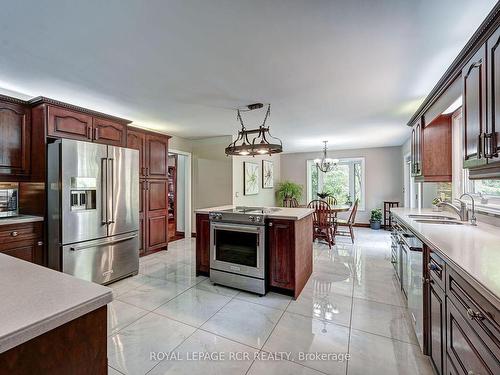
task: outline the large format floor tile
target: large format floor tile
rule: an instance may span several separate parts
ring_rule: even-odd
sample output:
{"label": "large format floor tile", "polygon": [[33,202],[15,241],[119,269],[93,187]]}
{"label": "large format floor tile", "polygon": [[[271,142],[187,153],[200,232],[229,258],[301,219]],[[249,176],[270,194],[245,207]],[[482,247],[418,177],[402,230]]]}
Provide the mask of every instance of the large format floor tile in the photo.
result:
{"label": "large format floor tile", "polygon": [[256,360],[252,365],[247,375],[322,375],[323,373],[304,366],[300,364],[288,361],[289,360],[276,360],[272,361],[268,360]]}
{"label": "large format floor tile", "polygon": [[390,305],[354,298],[353,304],[352,323],[352,328],[398,340],[410,343],[416,343],[416,338],[405,308],[396,306]]}
{"label": "large format floor tile", "polygon": [[281,310],[271,308],[241,300],[233,299],[201,327],[202,329],[259,349],[263,346],[268,337],[283,313]]}
{"label": "large format floor tile", "polygon": [[185,291],[188,287],[176,283],[158,279],[151,278],[148,282],[119,296],[118,299],[122,301],[147,310],[153,310],[173,298]]}
{"label": "large format floor tile", "polygon": [[[163,360],[148,374],[155,375],[164,375],[168,374],[185,375],[244,375],[250,366],[258,350],[249,347],[224,338],[205,331],[199,330],[185,341],[173,352],[178,360]],[[197,360],[193,360],[195,354],[201,357]]]}
{"label": "large format floor tile", "polygon": [[338,294],[330,293],[315,293],[307,290],[301,294],[298,299],[290,303],[286,311],[334,323],[341,324],[348,327],[350,326],[352,301],[352,298]]}
{"label": "large format floor tile", "polygon": [[126,303],[122,302],[118,300],[115,300],[108,305],[108,335],[114,334],[121,329],[132,323],[148,313],[148,311]]}
{"label": "large format floor tile", "polygon": [[[340,238],[331,250],[326,244],[315,242],[313,249],[313,274],[297,300],[272,292],[263,297],[218,285],[213,285],[206,277],[195,277],[195,239],[184,239],[170,243],[168,250],[140,258],[140,275],[111,284],[115,300],[109,307],[109,357],[110,374],[183,374],[270,374],[285,375],[354,374],[431,374],[429,362],[418,347],[399,286],[396,281],[390,259],[390,232],[356,228],[356,240],[353,245],[348,238]],[[179,358],[193,352],[207,355],[215,353],[224,357],[196,361],[168,359],[161,361],[151,358],[151,353],[172,352]],[[300,353],[311,355],[322,353],[332,354],[326,361],[311,357],[301,358]],[[228,359],[232,352],[245,357]],[[351,358],[347,363],[344,354],[349,350]],[[280,358],[273,357],[274,352],[284,352]],[[331,357],[338,353],[337,361]]]}
{"label": "large format floor tile", "polygon": [[268,292],[265,296],[261,296],[253,293],[241,292],[236,295],[235,298],[274,308],[282,310],[286,309],[292,299],[291,297],[276,293],[272,292]]}
{"label": "large format floor tile", "polygon": [[[296,314],[285,312],[269,339],[262,349],[269,352],[291,352],[294,361],[328,374],[345,374],[346,364],[346,355],[348,351],[349,328]],[[325,360],[313,357],[300,357],[304,353],[309,353],[309,355],[314,355],[314,353],[329,353],[333,356]],[[334,359],[333,355],[338,355]]]}
{"label": "large format floor tile", "polygon": [[152,353],[159,352],[168,352],[174,349],[194,332],[195,328],[189,326],[154,313],[149,313],[108,339],[108,357],[109,365],[125,374],[143,374],[155,366],[159,362],[152,357]]}
{"label": "large format floor tile", "polygon": [[363,332],[357,331],[353,329],[351,333],[350,344],[350,349],[351,359],[348,365],[348,375],[363,375],[370,374],[377,375],[381,374],[388,375],[410,375],[414,374],[425,375],[432,375],[433,373],[428,358],[421,353],[419,346],[402,342]]}
{"label": "large format floor tile", "polygon": [[230,301],[230,297],[225,296],[202,290],[191,288],[155,310],[156,313],[169,317],[194,326],[199,327]]}

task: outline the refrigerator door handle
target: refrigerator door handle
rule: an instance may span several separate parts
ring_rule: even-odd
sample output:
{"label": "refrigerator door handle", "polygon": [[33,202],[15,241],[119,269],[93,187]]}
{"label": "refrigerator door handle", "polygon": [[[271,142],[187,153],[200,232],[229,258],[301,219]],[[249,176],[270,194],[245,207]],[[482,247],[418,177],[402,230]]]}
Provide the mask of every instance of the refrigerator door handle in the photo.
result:
{"label": "refrigerator door handle", "polygon": [[108,189],[107,184],[107,175],[108,171],[107,164],[107,158],[101,158],[101,203],[102,201],[101,208],[101,221],[102,225],[108,224],[108,210],[107,193]]}
{"label": "refrigerator door handle", "polygon": [[78,251],[101,246],[111,245],[129,240],[134,238],[137,237],[137,233],[129,236],[120,238],[112,241],[104,241],[99,243],[95,243],[90,245],[86,245],[77,247],[70,247],[71,252],[72,251]]}
{"label": "refrigerator door handle", "polygon": [[109,173],[109,177],[108,184],[109,182],[108,196],[107,198],[110,202],[110,213],[108,219],[108,224],[116,223],[115,222],[114,214],[115,206],[115,202],[114,181],[114,159],[109,157],[108,161],[109,169],[108,167]]}

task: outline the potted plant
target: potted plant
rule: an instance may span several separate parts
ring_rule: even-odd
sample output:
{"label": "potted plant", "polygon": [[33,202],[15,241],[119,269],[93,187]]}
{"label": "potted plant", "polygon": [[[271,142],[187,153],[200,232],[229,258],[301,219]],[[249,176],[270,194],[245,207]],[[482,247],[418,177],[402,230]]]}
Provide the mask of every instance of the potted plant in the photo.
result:
{"label": "potted plant", "polygon": [[371,214],[370,225],[371,229],[375,230],[379,230],[381,226],[382,214],[382,212],[380,208],[375,209],[371,210]]}
{"label": "potted plant", "polygon": [[442,208],[437,205],[443,201],[441,199],[436,197],[432,200],[433,210],[433,211],[438,212],[442,211]]}
{"label": "potted plant", "polygon": [[283,206],[283,201],[287,198],[295,198],[298,202],[301,199],[303,191],[303,186],[293,182],[286,180],[277,184],[276,192],[276,196],[280,205]]}
{"label": "potted plant", "polygon": [[330,194],[326,192],[320,192],[322,193],[317,193],[317,195],[320,199],[324,199],[328,197],[329,195],[330,197]]}
{"label": "potted plant", "polygon": [[350,195],[347,195],[346,201],[346,205],[352,206],[353,203]]}

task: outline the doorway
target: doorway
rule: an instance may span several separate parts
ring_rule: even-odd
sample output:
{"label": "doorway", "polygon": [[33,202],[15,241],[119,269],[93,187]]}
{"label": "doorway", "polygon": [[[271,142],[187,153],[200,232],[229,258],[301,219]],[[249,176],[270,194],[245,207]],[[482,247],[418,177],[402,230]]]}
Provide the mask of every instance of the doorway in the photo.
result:
{"label": "doorway", "polygon": [[191,217],[190,213],[191,205],[191,153],[174,150],[169,150],[168,165],[169,184],[168,189],[168,240],[169,242],[184,238],[191,238]]}

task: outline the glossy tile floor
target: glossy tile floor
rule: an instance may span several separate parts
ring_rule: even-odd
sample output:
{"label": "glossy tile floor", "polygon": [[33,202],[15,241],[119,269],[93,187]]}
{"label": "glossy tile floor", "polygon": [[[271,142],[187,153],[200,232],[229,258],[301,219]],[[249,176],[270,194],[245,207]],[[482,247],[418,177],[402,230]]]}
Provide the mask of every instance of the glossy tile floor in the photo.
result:
{"label": "glossy tile floor", "polygon": [[195,239],[180,240],[170,244],[168,251],[141,258],[139,275],[113,284],[115,299],[109,306],[108,329],[108,357],[111,374],[278,374],[282,375],[347,374],[432,374],[428,359],[421,354],[394,277],[390,257],[390,232],[356,228],[356,240],[354,245],[346,238],[339,238],[335,247],[330,250],[327,245],[314,243],[314,273],[298,299],[294,301],[288,297],[273,293],[262,297],[219,286],[213,286],[207,278],[195,276]]}

